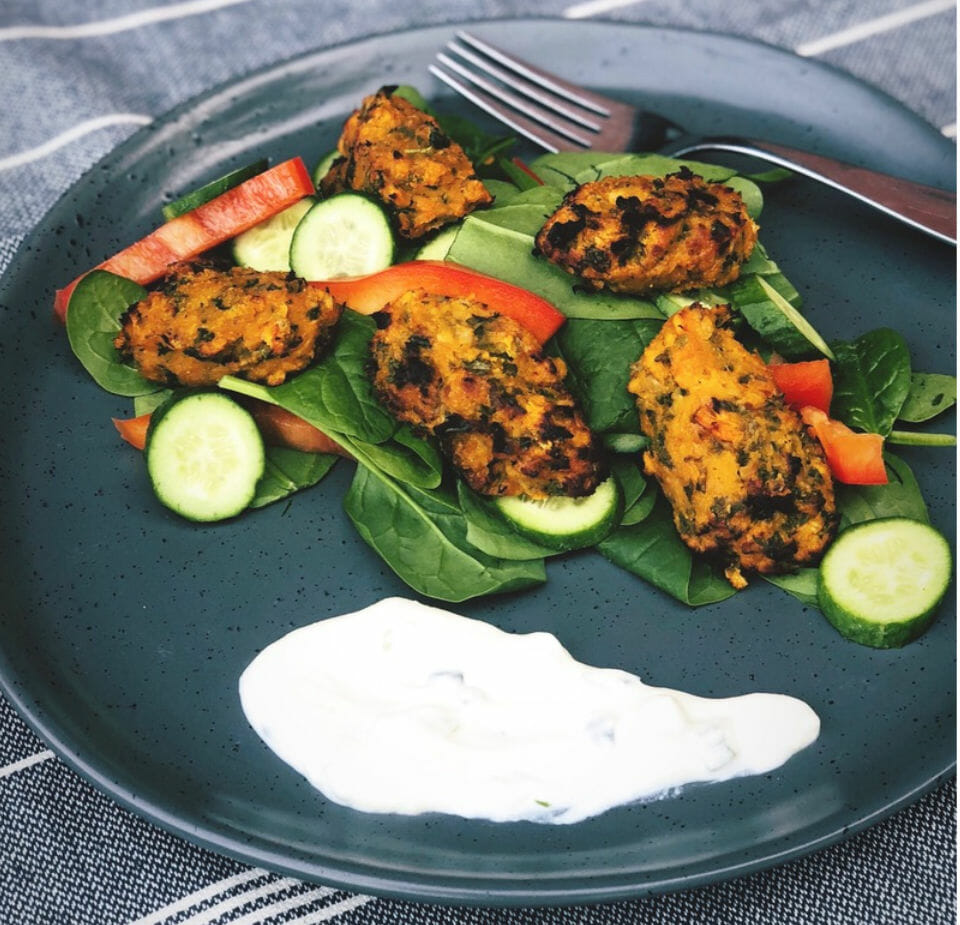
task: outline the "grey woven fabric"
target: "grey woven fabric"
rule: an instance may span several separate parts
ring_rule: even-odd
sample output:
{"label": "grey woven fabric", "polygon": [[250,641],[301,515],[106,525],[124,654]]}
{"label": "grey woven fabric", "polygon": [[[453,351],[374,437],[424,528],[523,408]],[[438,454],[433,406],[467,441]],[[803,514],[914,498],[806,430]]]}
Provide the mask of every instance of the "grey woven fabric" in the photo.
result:
{"label": "grey woven fabric", "polygon": [[[577,923],[946,923],[956,920],[955,781],[950,781],[912,806],[846,842],[781,867],[714,887],[604,906],[533,910],[453,909],[375,899],[282,878],[210,853],[142,821],[94,790],[58,761],[0,697],[0,923],[122,923],[138,921],[217,923],[232,922]],[[173,3],[145,0],[5,0],[0,12],[0,273],[9,265],[26,233],[73,181],[141,124],[222,81],[307,50],[410,26],[523,15],[561,16],[572,12],[570,2],[459,0],[406,4],[375,0],[263,0]],[[913,4],[907,0],[731,0],[650,0],[601,9],[602,18],[729,32],[808,52],[885,90],[946,133],[955,135],[955,9],[953,4]],[[29,25],[73,27],[99,23],[61,35],[21,35],[16,29]],[[106,115],[114,117],[64,140],[60,134]],[[871,23],[864,35],[844,38],[845,30]]]}

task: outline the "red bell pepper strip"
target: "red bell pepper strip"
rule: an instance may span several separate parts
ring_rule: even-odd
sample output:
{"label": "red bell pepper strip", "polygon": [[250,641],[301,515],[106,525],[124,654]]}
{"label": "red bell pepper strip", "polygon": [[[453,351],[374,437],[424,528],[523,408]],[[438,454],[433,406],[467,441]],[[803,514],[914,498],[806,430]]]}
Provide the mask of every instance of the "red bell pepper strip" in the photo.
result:
{"label": "red bell pepper strip", "polygon": [[790,363],[770,361],[767,367],[777,386],[784,395],[788,404],[797,409],[807,406],[811,406],[829,414],[833,391],[833,385],[829,360],[823,359]]}
{"label": "red bell pepper strip", "polygon": [[[333,453],[349,458],[353,457],[319,429],[284,408],[251,399],[246,406],[253,416],[266,443],[312,453]],[[151,417],[150,412],[130,419],[112,419],[115,426],[121,437],[134,447],[142,451],[145,447],[147,431]]]}
{"label": "red bell pepper strip", "polygon": [[146,436],[151,416],[150,412],[136,417],[127,419],[112,419],[114,425],[122,438],[136,449],[143,450],[146,443]]}
{"label": "red bell pepper strip", "polygon": [[[97,267],[145,285],[158,279],[171,264],[193,258],[247,230],[314,192],[314,187],[308,171],[301,158],[295,157],[257,175],[196,208],[167,222],[143,238],[106,260]],[[55,310],[61,321],[65,319],[70,296],[81,276],[56,293]]]}
{"label": "red bell pepper strip", "polygon": [[318,428],[284,408],[264,402],[252,400],[244,405],[251,412],[266,443],[312,453],[334,453],[351,459],[350,454]]}
{"label": "red bell pepper strip", "polygon": [[529,330],[541,344],[546,342],[564,322],[565,316],[548,301],[529,291],[492,277],[449,262],[439,261],[412,261],[392,266],[376,273],[362,277],[341,278],[312,283],[327,289],[335,299],[361,314],[373,314],[404,293],[413,290],[422,289],[433,295],[473,298],[497,312],[513,319]]}
{"label": "red bell pepper strip", "polygon": [[833,476],[839,481],[846,484],[863,485],[887,484],[888,479],[883,459],[883,437],[879,434],[855,432],[840,421],[831,418],[821,410],[812,406],[805,406],[800,411],[802,419],[822,445]]}

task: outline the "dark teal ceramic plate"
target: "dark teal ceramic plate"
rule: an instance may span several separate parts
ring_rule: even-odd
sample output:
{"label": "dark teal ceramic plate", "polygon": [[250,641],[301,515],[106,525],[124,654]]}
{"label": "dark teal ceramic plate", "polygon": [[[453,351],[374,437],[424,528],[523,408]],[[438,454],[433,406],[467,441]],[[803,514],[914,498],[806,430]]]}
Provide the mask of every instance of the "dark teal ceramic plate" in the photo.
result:
{"label": "dark teal ceramic plate", "polygon": [[[140,455],[119,442],[109,418],[129,414],[129,403],[100,392],[76,364],[50,311],[53,289],[154,226],[164,201],[258,156],[317,158],[332,146],[344,118],[363,96],[384,83],[413,83],[451,108],[456,105],[427,75],[427,65],[454,30],[435,28],[355,43],[299,58],[204,95],[135,135],[74,185],[26,242],[0,287],[4,398],[0,412],[0,641],[3,690],[68,764],[125,806],[184,837],[252,863],[353,889],[424,900],[494,904],[574,903],[680,889],[745,874],[826,846],[902,807],[949,776],[954,768],[955,607],[948,601],[927,636],[900,652],[873,651],[844,641],[815,613],[761,582],[724,604],[689,611],[591,553],[551,563],[545,588],[455,608],[512,630],[551,630],[581,661],[631,670],[650,682],[715,697],[768,689],[804,698],[823,718],[821,739],[775,773],[689,789],[674,798],[621,808],[575,826],[498,825],[439,816],[405,817],[360,814],[329,803],[265,748],[244,721],[236,691],[238,675],[259,649],[294,627],[407,591],[355,535],[340,507],[351,469],[345,464],[315,490],[228,524],[192,527],[161,508],[150,493]],[[740,39],[601,23],[523,21],[477,25],[476,32],[583,83],[662,111],[697,132],[760,135],[948,187],[954,179],[954,146],[890,99],[824,66]],[[763,220],[765,242],[803,293],[810,318],[827,337],[849,337],[884,324],[904,332],[919,370],[951,371],[955,366],[954,251],[836,195],[799,181],[771,191]],[[935,523],[954,540],[955,470],[952,450],[903,451],[921,481]]]}

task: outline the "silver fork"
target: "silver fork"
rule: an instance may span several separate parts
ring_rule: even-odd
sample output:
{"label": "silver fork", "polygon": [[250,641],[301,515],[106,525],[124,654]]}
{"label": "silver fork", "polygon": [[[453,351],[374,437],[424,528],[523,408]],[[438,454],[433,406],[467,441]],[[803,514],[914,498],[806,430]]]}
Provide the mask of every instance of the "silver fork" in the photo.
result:
{"label": "silver fork", "polygon": [[677,125],[660,116],[581,88],[495,47],[465,31],[457,31],[456,36],[437,57],[438,64],[429,65],[431,73],[486,112],[548,151],[657,151],[677,157],[703,151],[723,151],[756,157],[813,179],[848,194],[890,216],[947,243],[957,245],[956,197],[953,193],[770,142],[732,137],[692,138]]}

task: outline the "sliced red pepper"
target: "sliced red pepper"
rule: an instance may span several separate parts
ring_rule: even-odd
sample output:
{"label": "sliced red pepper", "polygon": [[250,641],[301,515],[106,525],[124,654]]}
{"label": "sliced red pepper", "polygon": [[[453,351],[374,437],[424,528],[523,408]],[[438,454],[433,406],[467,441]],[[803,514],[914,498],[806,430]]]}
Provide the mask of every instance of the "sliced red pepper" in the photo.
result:
{"label": "sliced red pepper", "polygon": [[[97,267],[145,285],[158,279],[171,264],[193,258],[249,229],[314,192],[314,187],[308,171],[301,158],[295,157],[257,175],[193,210],[167,222],[143,238],[106,260]],[[54,310],[61,320],[65,319],[70,296],[81,276],[56,293]]]}
{"label": "sliced red pepper", "polygon": [[266,443],[312,453],[332,453],[351,458],[350,454],[319,429],[303,419],[282,407],[259,401],[251,400],[246,406],[253,416]]}
{"label": "sliced red pepper", "polygon": [[883,459],[883,437],[879,434],[855,432],[840,421],[831,418],[820,409],[807,405],[800,410],[801,417],[822,445],[833,476],[839,481],[846,484],[863,485],[886,484],[888,479]]}
{"label": "sliced red pepper", "polygon": [[[311,453],[333,453],[352,458],[346,451],[320,430],[284,408],[251,399],[247,405],[256,422],[265,442],[271,444]],[[147,431],[151,417],[150,412],[130,419],[112,419],[117,430],[125,441],[141,451],[145,448]]]}
{"label": "sliced red pepper", "polygon": [[833,391],[832,377],[829,360],[825,359],[796,362],[769,361],[768,368],[777,386],[784,395],[788,404],[797,409],[807,406],[811,406],[829,414]]}
{"label": "sliced red pepper", "polygon": [[136,417],[127,419],[112,419],[114,425],[124,440],[137,449],[141,450],[145,448],[147,430],[150,422],[151,414],[147,413]]}
{"label": "sliced red pepper", "polygon": [[411,261],[395,265],[372,275],[314,282],[328,290],[335,299],[360,314],[373,314],[407,291],[422,289],[433,295],[473,298],[497,312],[513,319],[529,330],[541,344],[546,342],[564,322],[565,316],[548,301],[529,291],[492,277],[449,262],[437,261]]}

